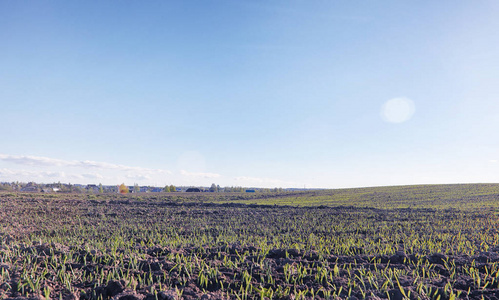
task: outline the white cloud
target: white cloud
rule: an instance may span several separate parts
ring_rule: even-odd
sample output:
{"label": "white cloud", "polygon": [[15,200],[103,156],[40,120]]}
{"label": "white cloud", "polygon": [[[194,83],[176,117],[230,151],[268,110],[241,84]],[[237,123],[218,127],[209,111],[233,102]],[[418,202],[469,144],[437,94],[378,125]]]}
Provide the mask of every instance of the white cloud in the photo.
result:
{"label": "white cloud", "polygon": [[489,160],[490,163],[498,163],[498,160],[492,159],[494,160]]}
{"label": "white cloud", "polygon": [[0,169],[0,175],[3,176],[30,176],[34,174],[34,172],[27,171],[23,170],[14,170],[3,168],[5,169]]}
{"label": "white cloud", "polygon": [[81,176],[88,179],[101,179],[105,178],[101,175],[97,173],[89,173],[85,174],[82,174]]}
{"label": "white cloud", "polygon": [[126,166],[126,165],[113,164],[104,162],[88,161],[90,160],[80,161],[71,161],[51,158],[34,156],[28,156],[24,155],[18,156],[14,155],[0,154],[0,160],[17,164],[24,165],[45,167],[49,166],[58,167],[69,167],[92,168],[107,170],[133,171],[140,172],[144,172],[164,174],[172,174],[170,171],[166,170],[146,168]]}
{"label": "white cloud", "polygon": [[148,180],[152,179],[151,176],[145,175],[140,175],[130,174],[126,175],[127,176],[125,177],[129,179],[141,181]]}
{"label": "white cloud", "polygon": [[65,182],[69,181],[75,183],[101,182],[104,184],[112,184],[118,182],[126,182],[129,184],[136,182],[141,184],[162,185],[169,183],[174,183],[178,185],[191,185],[210,184],[206,181],[218,180],[221,185],[231,185],[265,187],[297,187],[303,185],[276,179],[261,177],[252,177],[244,176],[227,178],[220,174],[200,171],[187,171],[183,168],[174,177],[170,171],[158,169],[135,167],[87,160],[77,161],[64,160],[44,157],[21,155],[18,156],[14,155],[0,154],[0,163],[3,162],[15,164],[26,167],[15,167],[0,169],[0,181],[12,181]]}
{"label": "white cloud", "polygon": [[18,177],[43,178],[47,178],[45,177],[54,178],[62,178],[66,177],[66,176],[65,172],[38,171],[18,170],[13,170],[5,168],[1,169],[0,170],[0,176],[10,178]]}
{"label": "white cloud", "polygon": [[70,162],[62,160],[43,157],[29,156],[18,156],[12,155],[0,154],[0,160],[17,164],[33,166],[66,166],[70,164]]}
{"label": "white cloud", "polygon": [[202,178],[218,178],[221,176],[220,174],[212,173],[192,172],[188,172],[184,170],[181,170],[180,173],[184,176]]}
{"label": "white cloud", "polygon": [[243,183],[240,185],[254,185],[270,187],[286,187],[299,186],[299,184],[294,182],[289,182],[277,179],[268,178],[256,177],[239,176],[234,178],[235,181]]}
{"label": "white cloud", "polygon": [[0,170],[0,181],[21,181],[26,182],[33,181],[42,182],[65,181],[76,182],[84,184],[90,181],[94,182],[97,181],[106,184],[112,184],[116,182],[125,182],[129,181],[138,182],[142,184],[162,184],[172,180],[171,176],[172,172],[167,170],[131,166],[86,160],[66,160],[44,157],[24,155],[16,155],[0,154],[0,166],[5,168]]}
{"label": "white cloud", "polygon": [[45,176],[53,178],[64,178],[65,176],[65,172],[42,172],[42,176]]}

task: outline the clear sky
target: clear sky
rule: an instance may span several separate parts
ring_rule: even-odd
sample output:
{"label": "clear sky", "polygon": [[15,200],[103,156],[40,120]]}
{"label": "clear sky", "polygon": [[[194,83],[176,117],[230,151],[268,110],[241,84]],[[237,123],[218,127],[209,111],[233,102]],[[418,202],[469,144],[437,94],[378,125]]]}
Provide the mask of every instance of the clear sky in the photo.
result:
{"label": "clear sky", "polygon": [[435,183],[499,182],[499,1],[494,1],[212,1],[5,1],[0,2],[0,181],[19,181],[157,185],[204,185],[274,187],[321,187],[328,188]]}

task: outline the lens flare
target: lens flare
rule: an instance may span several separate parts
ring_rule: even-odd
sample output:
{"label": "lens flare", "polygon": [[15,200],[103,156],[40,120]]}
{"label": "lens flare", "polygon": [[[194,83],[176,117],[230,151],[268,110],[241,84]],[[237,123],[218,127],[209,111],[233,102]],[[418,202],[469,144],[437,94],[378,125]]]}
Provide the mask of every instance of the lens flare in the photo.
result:
{"label": "lens flare", "polygon": [[389,100],[384,103],[381,109],[381,116],[384,121],[392,123],[402,123],[407,121],[411,119],[415,112],[415,104],[411,99],[403,97],[395,98]]}

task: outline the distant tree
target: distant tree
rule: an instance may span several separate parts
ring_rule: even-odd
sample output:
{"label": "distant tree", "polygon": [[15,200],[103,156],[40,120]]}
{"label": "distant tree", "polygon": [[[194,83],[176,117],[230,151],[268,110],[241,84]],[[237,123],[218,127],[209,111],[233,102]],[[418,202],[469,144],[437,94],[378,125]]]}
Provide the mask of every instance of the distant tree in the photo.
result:
{"label": "distant tree", "polygon": [[170,185],[170,192],[176,192],[176,187],[174,185]]}
{"label": "distant tree", "polygon": [[67,192],[71,192],[69,193],[73,192],[73,187],[71,183],[68,183],[67,188],[66,187]]}
{"label": "distant tree", "polygon": [[140,192],[140,188],[138,184],[135,183],[133,189],[134,193],[139,193]]}
{"label": "distant tree", "polygon": [[165,192],[170,192],[170,186],[166,185],[163,190]]}
{"label": "distant tree", "polygon": [[0,190],[3,190],[8,191],[12,190],[12,188],[10,184],[6,183],[2,183],[0,186]]}
{"label": "distant tree", "polygon": [[103,193],[104,192],[103,187],[101,183],[99,183],[99,193]]}
{"label": "distant tree", "polygon": [[124,194],[130,193],[129,192],[129,190],[127,186],[123,183],[118,187],[119,193]]}
{"label": "distant tree", "polygon": [[209,191],[212,192],[217,192],[217,185],[214,184],[216,183],[213,183],[210,188]]}

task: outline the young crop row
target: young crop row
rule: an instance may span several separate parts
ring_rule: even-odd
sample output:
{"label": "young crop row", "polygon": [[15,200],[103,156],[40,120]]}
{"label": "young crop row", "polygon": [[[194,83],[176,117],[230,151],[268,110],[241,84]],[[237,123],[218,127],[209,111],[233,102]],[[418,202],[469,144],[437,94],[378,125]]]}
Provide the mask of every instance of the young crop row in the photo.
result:
{"label": "young crop row", "polygon": [[475,298],[488,297],[499,290],[498,270],[499,218],[495,209],[467,210],[340,208],[221,205],[145,198],[138,200],[130,197],[103,199],[68,198],[25,195],[0,197],[0,298],[23,296],[50,298],[108,299],[123,292],[152,299],[170,297],[197,298],[204,294],[217,298],[253,299],[358,297],[448,299],[463,297]]}
{"label": "young crop row", "polygon": [[397,254],[390,256],[330,256],[321,258],[315,253],[300,252],[293,249],[264,251],[257,248],[242,248],[238,246],[230,246],[213,248],[187,249],[183,251],[174,251],[164,248],[146,249],[149,254],[126,255],[122,252],[100,254],[73,249],[67,249],[63,246],[42,244],[28,247],[4,247],[0,256],[1,266],[1,288],[12,295],[29,296],[36,295],[55,299],[59,294],[76,295],[83,299],[104,299],[125,290],[137,291],[156,298],[162,291],[175,291],[176,295],[214,292],[223,298],[282,298],[292,295],[296,297],[348,297],[354,295],[361,298],[370,296],[391,298],[400,295],[409,298],[421,297],[449,299],[458,298],[461,294],[469,296],[476,292],[496,291],[499,287],[498,256],[479,262],[483,258],[477,257],[463,262],[462,257],[432,256]]}

